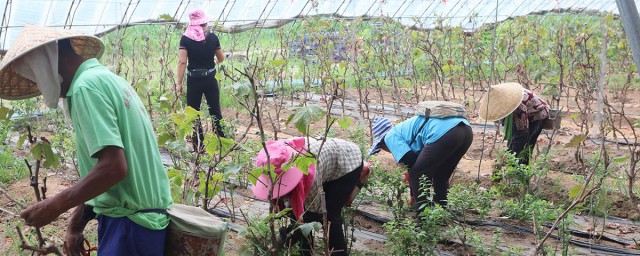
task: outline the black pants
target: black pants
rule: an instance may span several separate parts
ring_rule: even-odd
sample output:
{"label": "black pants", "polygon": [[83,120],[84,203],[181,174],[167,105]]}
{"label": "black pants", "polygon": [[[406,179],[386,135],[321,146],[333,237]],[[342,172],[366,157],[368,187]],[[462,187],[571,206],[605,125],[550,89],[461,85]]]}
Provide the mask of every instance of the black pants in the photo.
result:
{"label": "black pants", "polygon": [[[187,77],[187,105],[199,111],[200,109],[203,93],[206,98],[209,108],[209,113],[213,118],[213,123],[216,134],[224,138],[224,134],[220,122],[222,115],[220,105],[220,93],[217,81],[215,77],[215,72],[203,78],[199,78]],[[204,136],[200,119],[198,119],[194,127],[194,136],[192,138],[194,145],[202,144],[203,139],[204,141]]]}
{"label": "black pants", "polygon": [[[529,164],[533,149],[542,130],[545,121],[541,120],[529,122],[529,129],[520,131],[513,129],[511,138],[508,144],[508,150],[515,154],[521,164]],[[513,127],[516,128],[515,123],[513,123]]]}
{"label": "black pants", "polygon": [[[330,255],[348,255],[347,250],[347,246],[343,230],[343,220],[341,212],[344,207],[347,200],[359,180],[363,167],[362,164],[353,171],[335,180],[323,183],[323,188],[325,195],[325,200],[327,215],[327,220],[329,224],[329,243],[330,251],[336,251]],[[305,223],[316,222],[323,223],[323,214],[308,211],[304,213],[303,218]],[[302,243],[303,255],[311,255],[311,248],[312,238],[303,238]]]}
{"label": "black pants", "polygon": [[[425,204],[431,205],[434,202],[442,205],[446,205],[447,195],[449,187],[449,180],[455,168],[472,143],[473,139],[473,133],[471,127],[461,123],[446,133],[439,139],[435,142],[424,146],[417,158],[416,162],[409,171],[409,181],[411,194],[416,200],[414,204],[415,209],[419,212],[421,206]],[[421,185],[420,180],[422,176],[426,176],[427,180],[431,183],[434,191],[433,202],[429,202],[424,194]]]}

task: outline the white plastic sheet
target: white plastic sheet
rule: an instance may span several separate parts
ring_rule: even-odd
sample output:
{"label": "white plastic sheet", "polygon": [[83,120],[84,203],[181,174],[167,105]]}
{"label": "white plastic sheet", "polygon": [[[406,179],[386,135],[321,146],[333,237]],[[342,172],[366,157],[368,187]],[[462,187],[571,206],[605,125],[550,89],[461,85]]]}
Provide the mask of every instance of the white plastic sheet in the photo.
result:
{"label": "white plastic sheet", "polygon": [[[194,0],[190,1],[176,0],[5,0],[0,2],[0,49],[7,50],[17,36],[22,26],[26,24],[38,24],[47,26],[68,27],[90,34],[99,34],[120,25],[152,22],[160,20],[160,16],[165,14],[182,22],[188,22],[188,11],[199,7],[219,22],[225,32],[235,32],[257,27],[271,27],[280,26],[293,20],[316,15],[324,15],[349,18],[354,17],[386,17],[395,19],[405,25],[421,29],[430,29],[439,25],[461,27],[467,31],[473,31],[485,24],[503,21],[509,18],[535,13],[571,11],[576,12],[594,12],[618,14],[615,0],[431,0],[228,0]],[[640,0],[635,0],[637,5]]]}

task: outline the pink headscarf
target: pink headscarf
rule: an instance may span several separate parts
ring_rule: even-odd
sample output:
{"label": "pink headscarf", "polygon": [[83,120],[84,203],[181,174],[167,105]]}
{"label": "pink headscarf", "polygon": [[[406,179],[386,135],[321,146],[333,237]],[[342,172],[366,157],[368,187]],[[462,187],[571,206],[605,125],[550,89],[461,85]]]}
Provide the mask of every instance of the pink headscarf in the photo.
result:
{"label": "pink headscarf", "polygon": [[201,24],[207,24],[210,19],[203,11],[198,9],[191,12],[189,15],[190,20],[189,25],[183,35],[195,41],[201,41],[205,40],[206,35],[204,30],[201,26]]}
{"label": "pink headscarf", "polygon": [[[284,173],[280,180],[279,192],[274,189],[273,194],[274,199],[280,196],[288,196],[292,211],[298,221],[304,212],[304,203],[315,179],[315,174],[316,170],[314,165],[310,165],[308,171],[308,175],[302,175],[300,170],[295,167],[291,167],[288,171]],[[292,158],[294,154],[304,153],[305,140],[304,137],[284,140],[272,141],[267,142],[267,149],[270,155],[270,162],[275,168],[274,172],[279,176],[282,174],[281,166]],[[257,198],[265,199],[271,186],[270,178],[261,175],[260,179],[265,183],[269,183],[267,188],[259,182],[251,188]],[[266,165],[266,153],[262,149],[256,158],[256,166],[262,166]],[[290,192],[280,195],[281,190],[286,190],[293,187]]]}

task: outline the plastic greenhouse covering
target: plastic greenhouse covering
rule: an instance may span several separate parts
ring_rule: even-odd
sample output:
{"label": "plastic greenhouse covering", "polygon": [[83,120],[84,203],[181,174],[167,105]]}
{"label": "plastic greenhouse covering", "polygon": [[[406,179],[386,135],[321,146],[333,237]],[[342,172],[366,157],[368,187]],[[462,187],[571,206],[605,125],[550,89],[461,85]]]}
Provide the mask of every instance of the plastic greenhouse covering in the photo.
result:
{"label": "plastic greenhouse covering", "polygon": [[619,14],[615,0],[426,0],[252,0],[231,0],[227,1],[213,0],[204,1],[174,0],[6,0],[0,2],[0,14],[2,18],[0,26],[0,49],[7,50],[17,36],[22,26],[30,24],[70,28],[90,34],[98,35],[123,25],[128,26],[133,25],[165,22],[188,22],[188,11],[201,7],[217,24],[217,30],[229,32],[237,32],[255,28],[277,27],[296,20],[311,16],[321,15],[346,19],[360,17],[387,17],[417,29],[430,29],[440,26],[450,26],[461,27],[466,31],[474,31],[484,24],[499,22],[514,17],[537,13],[541,14],[551,12],[590,12]]}

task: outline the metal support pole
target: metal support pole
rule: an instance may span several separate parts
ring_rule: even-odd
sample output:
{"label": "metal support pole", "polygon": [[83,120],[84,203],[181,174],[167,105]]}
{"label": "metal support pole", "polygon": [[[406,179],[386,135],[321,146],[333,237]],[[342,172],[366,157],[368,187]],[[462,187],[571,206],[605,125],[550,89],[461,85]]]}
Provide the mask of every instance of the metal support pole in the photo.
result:
{"label": "metal support pole", "polygon": [[616,1],[621,18],[624,30],[629,42],[629,45],[632,51],[634,60],[637,68],[640,67],[640,19],[637,8],[636,9],[635,1],[631,0],[616,0]]}

